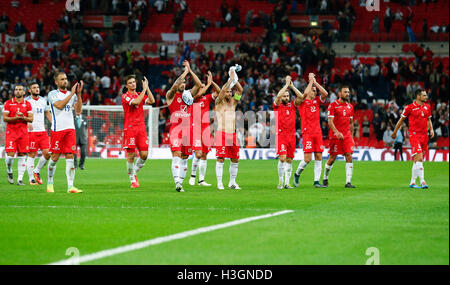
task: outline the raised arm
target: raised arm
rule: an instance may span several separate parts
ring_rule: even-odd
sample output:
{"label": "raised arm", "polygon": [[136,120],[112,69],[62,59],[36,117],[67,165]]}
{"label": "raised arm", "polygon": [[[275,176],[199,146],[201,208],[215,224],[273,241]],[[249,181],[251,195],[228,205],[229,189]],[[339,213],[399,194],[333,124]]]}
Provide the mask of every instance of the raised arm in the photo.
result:
{"label": "raised arm", "polygon": [[312,90],[312,87],[314,83],[314,75],[315,74],[311,73],[310,72],[308,76],[309,80],[308,84],[305,90],[304,91],[305,96],[309,94]]}
{"label": "raised arm", "polygon": [[281,102],[281,100],[283,96],[288,89],[292,81],[290,76],[286,76],[285,80],[285,84],[279,91],[275,99],[275,105],[278,106]]}
{"label": "raised arm", "polygon": [[[201,89],[203,84],[202,83],[198,77],[192,70],[188,61],[186,61],[182,64],[185,65],[188,69],[189,73],[192,77],[194,81],[195,85],[190,91],[191,91],[192,96],[195,96]],[[196,87],[198,88],[195,88]],[[206,90],[205,91],[206,93]]]}
{"label": "raised arm", "polygon": [[183,73],[179,76],[172,86],[170,90],[166,93],[166,97],[168,100],[172,100],[179,86],[180,85],[184,82],[185,78],[189,72],[189,71],[185,66],[185,69]]}
{"label": "raised arm", "polygon": [[155,103],[155,100],[153,95],[148,85],[148,81],[146,77],[144,75],[144,78],[142,82],[144,87],[145,85],[146,87],[147,88],[143,90],[142,93],[147,93],[148,97],[145,103],[146,104],[150,105]]}
{"label": "raised arm", "polygon": [[196,100],[202,97],[207,91],[211,85],[212,83],[212,76],[211,72],[208,72],[208,74],[207,85],[201,84],[201,86],[198,92],[194,97],[193,95],[194,100]]}
{"label": "raised arm", "polygon": [[72,97],[72,96],[76,94],[76,91],[79,83],[77,81],[72,87],[70,94],[65,97],[64,99],[54,102],[53,105],[56,108],[60,110],[64,109],[64,108],[68,103]]}
{"label": "raised arm", "polygon": [[313,85],[317,88],[321,95],[321,99],[323,102],[328,95],[328,93],[315,79],[314,77]]}
{"label": "raised arm", "polygon": [[213,99],[215,99],[218,97],[218,93],[219,94],[221,89],[220,88],[214,81],[212,81],[212,85],[214,90],[212,93]]}
{"label": "raised arm", "polygon": [[294,102],[295,107],[296,106],[299,106],[304,100],[305,99],[305,95],[300,92],[294,85],[291,80],[290,87],[294,92],[296,94],[296,98]]}
{"label": "raised arm", "polygon": [[83,85],[85,84],[81,80],[76,89],[77,102],[74,104],[75,114],[78,116],[80,116],[82,111],[82,99],[81,94],[83,89]]}
{"label": "raised arm", "polygon": [[225,97],[226,93],[226,90],[229,89],[230,86],[234,78],[234,74],[233,72],[225,85],[224,85],[220,91],[218,96],[216,100],[216,104],[222,102]]}

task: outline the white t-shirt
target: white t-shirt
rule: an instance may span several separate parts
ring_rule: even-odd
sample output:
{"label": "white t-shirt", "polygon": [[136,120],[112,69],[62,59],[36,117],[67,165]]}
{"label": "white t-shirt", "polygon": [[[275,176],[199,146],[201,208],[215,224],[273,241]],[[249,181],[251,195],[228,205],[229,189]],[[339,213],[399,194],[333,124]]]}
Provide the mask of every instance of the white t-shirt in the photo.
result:
{"label": "white t-shirt", "polygon": [[62,110],[55,108],[53,104],[58,101],[60,101],[70,95],[70,91],[63,92],[59,90],[51,90],[48,95],[48,102],[49,100],[52,116],[52,124],[51,131],[60,131],[68,129],[75,129],[74,123],[73,112],[74,108],[73,106],[77,101],[77,95],[72,96],[68,103],[64,107]]}
{"label": "white t-shirt", "polygon": [[31,103],[33,115],[33,120],[32,125],[33,129],[28,131],[31,132],[44,132],[45,130],[45,112],[51,109],[49,108],[48,104],[47,99],[44,97],[39,96],[38,99],[34,99],[32,96],[28,96],[24,99]]}

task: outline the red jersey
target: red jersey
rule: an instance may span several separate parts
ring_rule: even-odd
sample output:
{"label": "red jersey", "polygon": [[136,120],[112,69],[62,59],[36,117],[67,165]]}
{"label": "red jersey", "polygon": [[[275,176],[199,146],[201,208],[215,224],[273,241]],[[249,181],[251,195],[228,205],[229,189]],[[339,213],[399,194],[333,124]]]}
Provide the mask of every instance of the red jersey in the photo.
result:
{"label": "red jersey", "polygon": [[[328,110],[328,117],[334,117],[334,124],[337,130],[342,133],[344,137],[352,137],[352,134],[350,130],[350,119],[353,119],[354,110],[352,105],[346,102],[340,103],[338,99],[329,105]],[[330,127],[329,134],[329,138],[336,138],[334,133]]]}
{"label": "red jersey", "polygon": [[[210,105],[214,100],[212,94],[208,94],[204,96],[203,96],[195,101],[194,100],[193,115],[193,121],[195,122],[199,120],[201,120],[201,124],[202,128],[203,129],[210,126],[209,117]],[[197,115],[198,110],[200,110],[200,117],[198,117],[198,113]],[[205,114],[208,113],[208,115]]]}
{"label": "red jersey", "polygon": [[[28,113],[32,113],[32,105],[27,101],[24,98],[21,103],[17,102],[14,97],[6,102],[3,109],[3,112],[8,114],[9,117],[15,117],[19,111],[26,117],[28,116]],[[16,133],[28,133],[27,122],[24,120],[18,120],[16,121],[7,123],[7,132],[18,134]]]}
{"label": "red jersey", "polygon": [[[177,126],[181,124],[185,127],[190,126],[192,126],[191,120],[192,110],[192,105],[190,106],[185,103],[182,99],[182,94],[177,92],[174,97],[172,102],[171,103],[168,107],[171,114],[171,125],[170,129],[172,129]],[[189,120],[184,120],[187,119]]]}
{"label": "red jersey", "polygon": [[300,104],[298,108],[301,120],[301,128],[302,134],[322,134],[320,123],[320,103],[324,103],[323,102],[320,97],[312,100],[306,99]]}
{"label": "red jersey", "polygon": [[293,102],[290,102],[286,104],[281,103],[277,106],[274,102],[273,105],[273,109],[275,112],[276,124],[277,130],[277,134],[281,135],[295,135],[296,115],[296,110],[295,106]]}
{"label": "red jersey", "polygon": [[131,101],[136,98],[141,94],[139,93],[133,93],[127,92],[122,95],[122,104],[124,111],[124,130],[127,130],[131,128],[140,127],[145,127],[144,115],[143,106],[149,96],[145,95],[143,99],[139,105],[131,105]]}
{"label": "red jersey", "polygon": [[427,122],[430,117],[431,119],[431,107],[427,104],[422,104],[422,106],[418,105],[415,101],[413,103],[406,106],[402,114],[402,117],[409,117],[409,133],[415,135],[427,135],[428,131]]}

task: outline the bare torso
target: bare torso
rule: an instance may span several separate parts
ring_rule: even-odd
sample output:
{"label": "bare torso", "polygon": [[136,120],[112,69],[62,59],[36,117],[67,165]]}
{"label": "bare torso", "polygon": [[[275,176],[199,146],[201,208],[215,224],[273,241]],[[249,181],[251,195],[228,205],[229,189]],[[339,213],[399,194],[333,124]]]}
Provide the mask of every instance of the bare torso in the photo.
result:
{"label": "bare torso", "polygon": [[226,133],[235,133],[236,124],[235,123],[235,113],[237,102],[234,98],[226,98],[220,102],[216,102],[215,108],[218,126],[218,131],[222,131]]}

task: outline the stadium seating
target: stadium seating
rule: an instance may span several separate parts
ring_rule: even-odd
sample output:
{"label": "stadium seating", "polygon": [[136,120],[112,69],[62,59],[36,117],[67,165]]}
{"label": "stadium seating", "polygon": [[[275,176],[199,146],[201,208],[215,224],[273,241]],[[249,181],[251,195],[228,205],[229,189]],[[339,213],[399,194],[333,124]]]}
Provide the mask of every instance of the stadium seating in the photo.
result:
{"label": "stadium seating", "polygon": [[[392,2],[382,2],[380,11],[374,11],[368,12],[364,6],[360,6],[360,0],[351,0],[351,3],[355,10],[356,14],[356,19],[350,37],[351,41],[368,41],[372,42],[385,41],[403,41],[408,39],[406,34],[405,23],[405,19],[408,14],[407,6],[403,6],[399,3]],[[411,28],[418,39],[422,39],[422,32],[423,20],[427,19],[429,29],[434,23],[440,26],[449,24],[448,20],[449,2],[445,0],[438,0],[437,3],[432,3],[426,4],[421,1],[416,1],[416,5],[411,7],[414,16],[412,22]],[[386,7],[390,7],[393,16],[398,8],[403,14],[403,21],[393,21],[391,30],[388,35],[384,28],[384,18]],[[448,33],[433,34],[429,31],[429,40],[434,41],[448,41]],[[372,32],[372,21],[376,15],[380,20],[380,28],[378,34],[371,33],[367,33],[368,31]]]}
{"label": "stadium seating", "polygon": [[[235,27],[229,27],[215,28],[215,22],[223,20],[220,9],[222,0],[212,0],[208,1],[196,0],[191,0],[188,3],[190,11],[202,11],[201,15],[207,18],[211,24],[202,35],[202,42],[238,42],[244,37],[250,37],[243,35],[234,33]],[[153,14],[141,34],[141,40],[153,42],[152,39],[156,36],[160,37],[160,33],[172,33],[171,25],[173,24],[173,19],[174,15],[171,13],[163,13],[161,14]],[[275,5],[267,1],[257,0],[241,0],[238,1],[240,14],[241,24],[245,24],[245,18],[249,10],[253,9],[254,14],[261,11],[268,15],[272,14]],[[199,13],[193,12],[191,13],[186,13],[183,19],[182,32],[194,32],[194,27],[193,23],[195,18]],[[250,27],[251,31],[251,39],[259,40],[262,36],[264,32],[263,27]],[[234,1],[228,1],[229,8],[233,6]]]}
{"label": "stadium seating", "polygon": [[[3,0],[5,1],[0,1],[0,10],[6,12],[10,19],[10,23],[8,31],[9,34],[14,34],[14,27],[18,21],[21,21],[28,31],[36,32],[36,24],[39,19],[41,19],[44,25],[44,36],[48,36],[53,31],[58,31],[59,29],[58,21],[65,10],[65,1],[42,1],[38,4],[33,4],[33,0],[21,0],[19,8],[12,8],[9,1]],[[30,15],[34,15],[31,18]]]}

